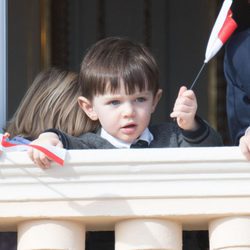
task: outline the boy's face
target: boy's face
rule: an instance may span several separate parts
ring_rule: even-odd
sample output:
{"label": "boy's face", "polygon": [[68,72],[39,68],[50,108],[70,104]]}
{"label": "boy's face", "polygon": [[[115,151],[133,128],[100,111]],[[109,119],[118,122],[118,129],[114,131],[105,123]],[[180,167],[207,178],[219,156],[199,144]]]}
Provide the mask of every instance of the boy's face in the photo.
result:
{"label": "boy's face", "polygon": [[148,91],[139,92],[139,91],[131,95],[127,95],[125,91],[124,86],[122,86],[119,92],[113,94],[109,93],[102,95],[95,96],[91,102],[87,99],[83,97],[79,97],[79,104],[87,114],[92,120],[98,120],[103,128],[111,135],[118,139],[128,143],[131,143],[140,136],[145,129],[149,124],[151,115],[154,111],[157,104],[161,96],[162,91],[158,90],[157,94],[154,97],[152,92]]}

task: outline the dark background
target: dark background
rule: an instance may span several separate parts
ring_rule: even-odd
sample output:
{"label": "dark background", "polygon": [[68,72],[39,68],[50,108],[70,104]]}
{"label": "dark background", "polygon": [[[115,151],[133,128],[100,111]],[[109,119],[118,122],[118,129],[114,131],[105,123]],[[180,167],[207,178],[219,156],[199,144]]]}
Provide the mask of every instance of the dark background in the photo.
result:
{"label": "dark background", "polygon": [[[160,71],[160,83],[163,90],[163,97],[153,118],[153,122],[159,122],[168,120],[180,86],[184,85],[190,87],[203,62],[207,43],[210,33],[220,8],[222,1],[200,0],[192,0],[188,1],[178,0],[78,0],[8,0],[8,119],[12,116],[25,92],[39,71],[50,66],[60,66],[67,69],[77,71],[87,48],[98,40],[108,36],[125,36],[143,43],[151,49],[159,65]],[[211,123],[213,127],[220,131],[226,144],[228,143],[225,107],[225,83],[222,66],[223,49],[208,63],[194,89],[198,100],[198,114]],[[241,0],[233,3],[245,2]]]}

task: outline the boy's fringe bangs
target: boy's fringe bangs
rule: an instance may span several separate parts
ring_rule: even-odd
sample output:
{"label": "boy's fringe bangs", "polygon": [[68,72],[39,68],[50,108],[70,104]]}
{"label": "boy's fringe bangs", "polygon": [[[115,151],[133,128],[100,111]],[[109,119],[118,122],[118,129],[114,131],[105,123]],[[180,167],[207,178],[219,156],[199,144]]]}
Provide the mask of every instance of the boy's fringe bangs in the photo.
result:
{"label": "boy's fringe bangs", "polygon": [[145,73],[141,70],[138,71],[138,69],[131,72],[131,70],[124,70],[124,69],[119,72],[114,72],[111,74],[103,74],[99,73],[96,80],[94,82],[93,80],[94,88],[94,95],[102,95],[108,92],[112,93],[113,94],[119,92],[122,84],[125,84],[125,90],[128,95],[135,93],[136,91],[153,90],[150,86],[149,81],[148,83],[148,78]]}

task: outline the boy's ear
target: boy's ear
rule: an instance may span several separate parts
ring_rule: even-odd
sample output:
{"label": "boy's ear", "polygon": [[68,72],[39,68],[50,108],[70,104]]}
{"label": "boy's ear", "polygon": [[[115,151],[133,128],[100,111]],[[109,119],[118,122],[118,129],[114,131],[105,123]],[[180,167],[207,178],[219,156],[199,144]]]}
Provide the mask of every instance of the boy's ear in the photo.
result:
{"label": "boy's ear", "polygon": [[156,107],[158,103],[161,98],[162,94],[162,89],[158,89],[158,90],[154,97],[152,108],[152,114],[154,112]]}
{"label": "boy's ear", "polygon": [[80,107],[87,115],[90,119],[94,121],[98,120],[98,117],[96,113],[93,108],[92,102],[88,99],[82,96],[78,97],[78,103]]}

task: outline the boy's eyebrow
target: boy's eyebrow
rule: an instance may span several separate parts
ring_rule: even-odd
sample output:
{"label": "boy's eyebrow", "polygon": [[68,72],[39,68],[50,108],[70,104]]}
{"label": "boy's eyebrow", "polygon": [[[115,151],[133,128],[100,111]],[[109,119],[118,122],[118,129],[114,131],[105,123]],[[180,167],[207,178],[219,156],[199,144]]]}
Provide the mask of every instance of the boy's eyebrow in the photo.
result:
{"label": "boy's eyebrow", "polygon": [[113,93],[115,94],[105,94],[104,97],[107,98],[118,98],[126,96],[138,96],[145,95],[149,95],[153,92],[149,91],[144,91],[140,92],[137,92],[129,95],[117,94]]}
{"label": "boy's eyebrow", "polygon": [[132,94],[138,96],[145,95],[150,95],[153,93],[150,91],[143,91],[139,92]]}

